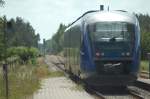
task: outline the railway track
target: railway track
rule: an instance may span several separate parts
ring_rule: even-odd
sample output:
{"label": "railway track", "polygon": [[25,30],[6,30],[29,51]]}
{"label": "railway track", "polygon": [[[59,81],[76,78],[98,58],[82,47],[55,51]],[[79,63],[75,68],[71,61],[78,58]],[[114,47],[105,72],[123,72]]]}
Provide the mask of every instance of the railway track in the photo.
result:
{"label": "railway track", "polygon": [[[150,91],[149,87],[146,86],[150,86],[150,85],[148,85],[138,82],[136,82],[134,86],[128,87],[125,89],[124,88],[121,90],[120,89],[118,93],[116,92],[115,94],[113,93],[109,93],[109,94],[101,92],[101,89],[95,89],[90,87],[86,87],[85,89],[87,92],[95,97],[95,99],[150,99]],[[64,75],[68,75],[68,72],[67,74],[63,66],[61,65],[64,65],[62,61],[59,62],[55,63],[54,64],[66,74]],[[76,79],[72,78],[71,79],[76,83]],[[120,94],[121,91],[123,92],[123,95],[122,93]],[[112,91],[113,92],[115,92],[115,91],[116,90]],[[59,58],[56,59],[60,60]]]}
{"label": "railway track", "polygon": [[91,95],[95,97],[95,99],[106,99],[105,95],[104,95],[97,90],[96,90],[93,88],[87,86],[85,87],[84,87],[87,92],[91,94]]}
{"label": "railway track", "polygon": [[100,89],[98,90],[90,88],[88,88],[88,92],[94,96],[95,98],[96,99],[149,99],[149,98],[144,96],[141,94],[139,94],[141,93],[132,89],[127,88],[127,90],[123,90],[125,89],[123,88],[121,93],[119,92],[114,93],[116,94],[113,93],[101,92]]}
{"label": "railway track", "polygon": [[136,98],[134,99],[145,99],[144,96],[143,96],[138,92],[134,90],[130,89],[128,89],[129,94],[134,97]]}
{"label": "railway track", "polygon": [[145,83],[140,81],[136,81],[134,84],[134,86],[141,88],[150,92],[150,84]]}

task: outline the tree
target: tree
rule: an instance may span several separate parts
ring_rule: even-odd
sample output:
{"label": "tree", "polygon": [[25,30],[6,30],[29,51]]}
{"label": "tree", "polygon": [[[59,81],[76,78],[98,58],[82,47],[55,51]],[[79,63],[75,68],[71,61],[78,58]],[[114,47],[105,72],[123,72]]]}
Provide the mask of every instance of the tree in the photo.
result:
{"label": "tree", "polygon": [[[5,54],[6,50],[5,46],[4,46],[5,44],[7,48],[12,48],[21,46],[30,48],[33,47],[38,47],[38,41],[40,40],[40,36],[39,34],[35,34],[35,30],[33,28],[30,24],[29,22],[24,22],[24,20],[22,18],[18,17],[15,19],[11,18],[13,19],[7,20],[6,16],[5,15],[2,19],[0,16],[0,61],[5,60],[3,59],[7,58],[7,54]],[[25,58],[27,54],[24,54],[24,56]],[[21,51],[23,50],[18,50]]]}
{"label": "tree", "polygon": [[11,22],[11,23],[13,27],[12,33],[8,33],[7,38],[8,38],[7,43],[8,41],[8,45],[9,47],[20,46],[25,46],[30,47],[35,46],[33,47],[38,47],[38,41],[40,40],[40,36],[39,34],[35,34],[35,30],[33,28],[30,24],[29,22],[24,22],[22,18],[18,17],[15,19],[8,20]]}
{"label": "tree", "polygon": [[22,63],[28,63],[26,62],[30,60],[28,59],[36,58],[39,54],[39,52],[37,48],[32,47],[30,48],[21,46],[19,47],[12,47],[7,50],[7,53],[9,57],[10,57],[14,56],[12,57],[16,56],[19,57]]}
{"label": "tree", "polygon": [[63,38],[64,32],[66,28],[66,26],[61,23],[59,26],[59,27],[55,35],[53,35],[52,40],[52,47],[54,52],[57,53],[61,51],[62,51],[63,47],[63,43],[61,42],[63,42]]}
{"label": "tree", "polygon": [[2,37],[4,37],[3,30],[3,20],[4,19],[0,18],[0,62],[2,60],[4,55],[3,56],[4,48],[3,50],[4,45],[4,41],[3,43],[4,38]]}
{"label": "tree", "polygon": [[0,6],[2,6],[6,3],[5,2],[4,0],[0,0]]}
{"label": "tree", "polygon": [[64,32],[66,28],[66,26],[65,25],[61,23],[59,26],[58,30],[57,30],[56,34],[55,34],[51,37],[53,38],[46,41],[46,46],[45,44],[46,48],[46,52],[47,52],[51,53],[56,54],[62,51],[63,47],[63,40]]}
{"label": "tree", "polygon": [[146,59],[147,57],[147,53],[149,53],[150,51],[150,16],[147,14],[136,14],[137,17],[139,21],[141,30],[141,47],[142,59]]}

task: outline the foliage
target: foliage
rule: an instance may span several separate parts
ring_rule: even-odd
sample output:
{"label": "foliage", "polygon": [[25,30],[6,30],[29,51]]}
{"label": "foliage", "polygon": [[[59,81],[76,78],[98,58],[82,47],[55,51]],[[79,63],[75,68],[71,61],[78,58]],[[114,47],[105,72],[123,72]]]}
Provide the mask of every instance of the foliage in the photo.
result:
{"label": "foliage", "polygon": [[6,3],[5,2],[4,0],[0,0],[0,6],[2,6]]}
{"label": "foliage", "polygon": [[150,16],[147,14],[138,14],[136,15],[139,21],[141,30],[141,44],[142,46],[141,47],[142,59],[146,59],[147,57],[147,53],[150,52]]}
{"label": "foliage", "polygon": [[9,48],[7,52],[9,53],[7,53],[8,57],[16,56],[20,56],[19,57],[23,63],[24,62],[30,61],[28,60],[36,57],[39,55],[39,52],[37,48],[30,47],[32,48],[24,47],[13,47]]}
{"label": "foliage", "polygon": [[141,71],[149,71],[149,62],[147,61],[141,61],[140,70]]}
{"label": "foliage", "polygon": [[54,53],[56,54],[60,52],[61,50],[62,52],[63,46],[63,38],[64,32],[66,28],[66,26],[62,24],[60,24],[60,25],[56,33],[57,34],[54,34],[51,40],[47,40],[46,43],[46,48],[47,52]]}
{"label": "foliage", "polygon": [[[35,65],[28,64],[22,65],[17,65],[9,66],[9,72],[8,76],[9,86],[9,99],[27,99],[31,97],[34,93],[35,92],[39,89],[40,89],[40,80],[43,78],[48,77],[48,67],[44,62],[44,58],[38,58],[37,60],[37,64]],[[5,96],[5,92],[4,94],[5,87],[3,79],[3,75],[0,67],[0,99],[6,99]],[[44,69],[40,70],[41,68],[45,68]],[[42,70],[42,75],[41,73]]]}
{"label": "foliage", "polygon": [[[20,56],[21,60],[28,60],[28,57],[32,58],[37,52],[37,49],[33,48],[34,47],[38,48],[38,41],[40,40],[40,36],[39,34],[35,34],[35,30],[33,28],[30,24],[29,22],[24,22],[22,18],[18,17],[16,19],[12,19],[8,20],[7,19],[5,15],[2,19],[0,16],[0,61],[4,60],[6,58],[15,54],[16,56],[16,54]],[[10,53],[9,51],[8,53],[6,52],[7,51],[6,47],[9,48]],[[29,49],[25,48],[27,47],[31,48]],[[7,54],[7,55],[3,55],[5,54],[5,51]],[[20,46],[25,46],[23,47],[18,47]]]}
{"label": "foliage", "polygon": [[[39,34],[35,34],[35,30],[33,28],[30,24],[29,22],[24,22],[22,18],[18,17],[15,19],[13,19],[13,18],[7,21],[6,17],[5,16],[2,18],[0,18],[0,31],[1,29],[0,33],[3,34],[3,36],[0,37],[3,39],[4,39],[4,32],[5,32],[5,36],[7,44],[8,47],[25,46],[29,47],[33,46],[34,47],[38,47],[38,41],[40,40],[40,36]],[[2,43],[1,41],[0,43]]]}
{"label": "foliage", "polygon": [[0,18],[0,62],[4,56],[4,55],[3,51],[4,53],[4,49],[3,36],[3,28],[2,30],[3,26],[3,20],[4,19]]}
{"label": "foliage", "polygon": [[10,32],[8,36],[7,34],[7,40],[8,38],[7,43],[8,41],[8,46],[23,46],[32,47],[30,46],[38,47],[38,42],[40,39],[40,38],[39,34],[35,34],[35,30],[33,28],[30,24],[29,22],[24,22],[22,18],[18,17],[17,16],[16,20],[12,19],[10,20],[12,24],[12,28],[11,33]]}
{"label": "foliage", "polygon": [[53,71],[55,72],[50,72],[48,73],[49,77],[61,77],[65,75],[64,72],[60,71]]}
{"label": "foliage", "polygon": [[36,69],[36,73],[39,78],[44,78],[48,77],[49,71],[47,66],[45,65],[46,66],[42,66],[44,65],[40,66]]}
{"label": "foliage", "polygon": [[150,53],[150,32],[144,33],[146,32],[143,32],[141,38],[142,43],[141,41],[142,45],[142,50],[141,48],[142,53],[142,57],[143,59],[147,59],[147,53]]}

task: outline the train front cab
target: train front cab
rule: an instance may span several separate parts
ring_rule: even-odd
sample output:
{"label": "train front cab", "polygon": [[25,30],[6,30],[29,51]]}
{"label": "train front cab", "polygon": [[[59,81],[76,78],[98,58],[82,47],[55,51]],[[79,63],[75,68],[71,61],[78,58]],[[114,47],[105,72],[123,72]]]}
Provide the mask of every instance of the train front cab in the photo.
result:
{"label": "train front cab", "polygon": [[87,28],[85,32],[86,32],[83,38],[83,44],[81,48],[81,51],[85,52],[85,55],[81,55],[82,63],[81,61],[81,66],[82,70],[84,70],[86,77],[82,77],[86,80],[85,81],[92,85],[99,85],[97,86],[106,85],[111,85],[115,86],[122,85],[126,85],[130,84],[137,79],[137,74],[139,69],[140,49],[140,32],[138,22],[137,20],[137,24],[133,24],[125,22],[97,22],[99,23],[90,24],[86,26]]}

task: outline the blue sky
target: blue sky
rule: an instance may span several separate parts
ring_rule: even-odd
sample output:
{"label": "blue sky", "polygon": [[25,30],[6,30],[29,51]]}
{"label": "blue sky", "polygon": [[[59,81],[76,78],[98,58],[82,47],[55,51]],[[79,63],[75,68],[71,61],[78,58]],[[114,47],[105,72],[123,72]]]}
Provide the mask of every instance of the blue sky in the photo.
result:
{"label": "blue sky", "polygon": [[14,18],[17,16],[18,16],[22,17],[25,21],[29,21],[37,33],[39,33],[41,37],[41,39],[46,38],[46,39],[50,39],[54,33],[56,33],[57,30],[60,23],[63,23],[67,25],[69,23],[70,23],[86,11],[90,10],[94,10],[99,9],[99,5],[102,4],[104,4],[107,9],[108,4],[110,6],[110,10],[116,10],[121,9],[126,10],[132,13],[133,12],[139,13],[150,14],[150,8],[149,3],[150,5],[150,0],[5,0],[6,2],[5,6],[4,8],[0,8],[0,14],[1,16],[6,15],[8,19],[9,18]]}

